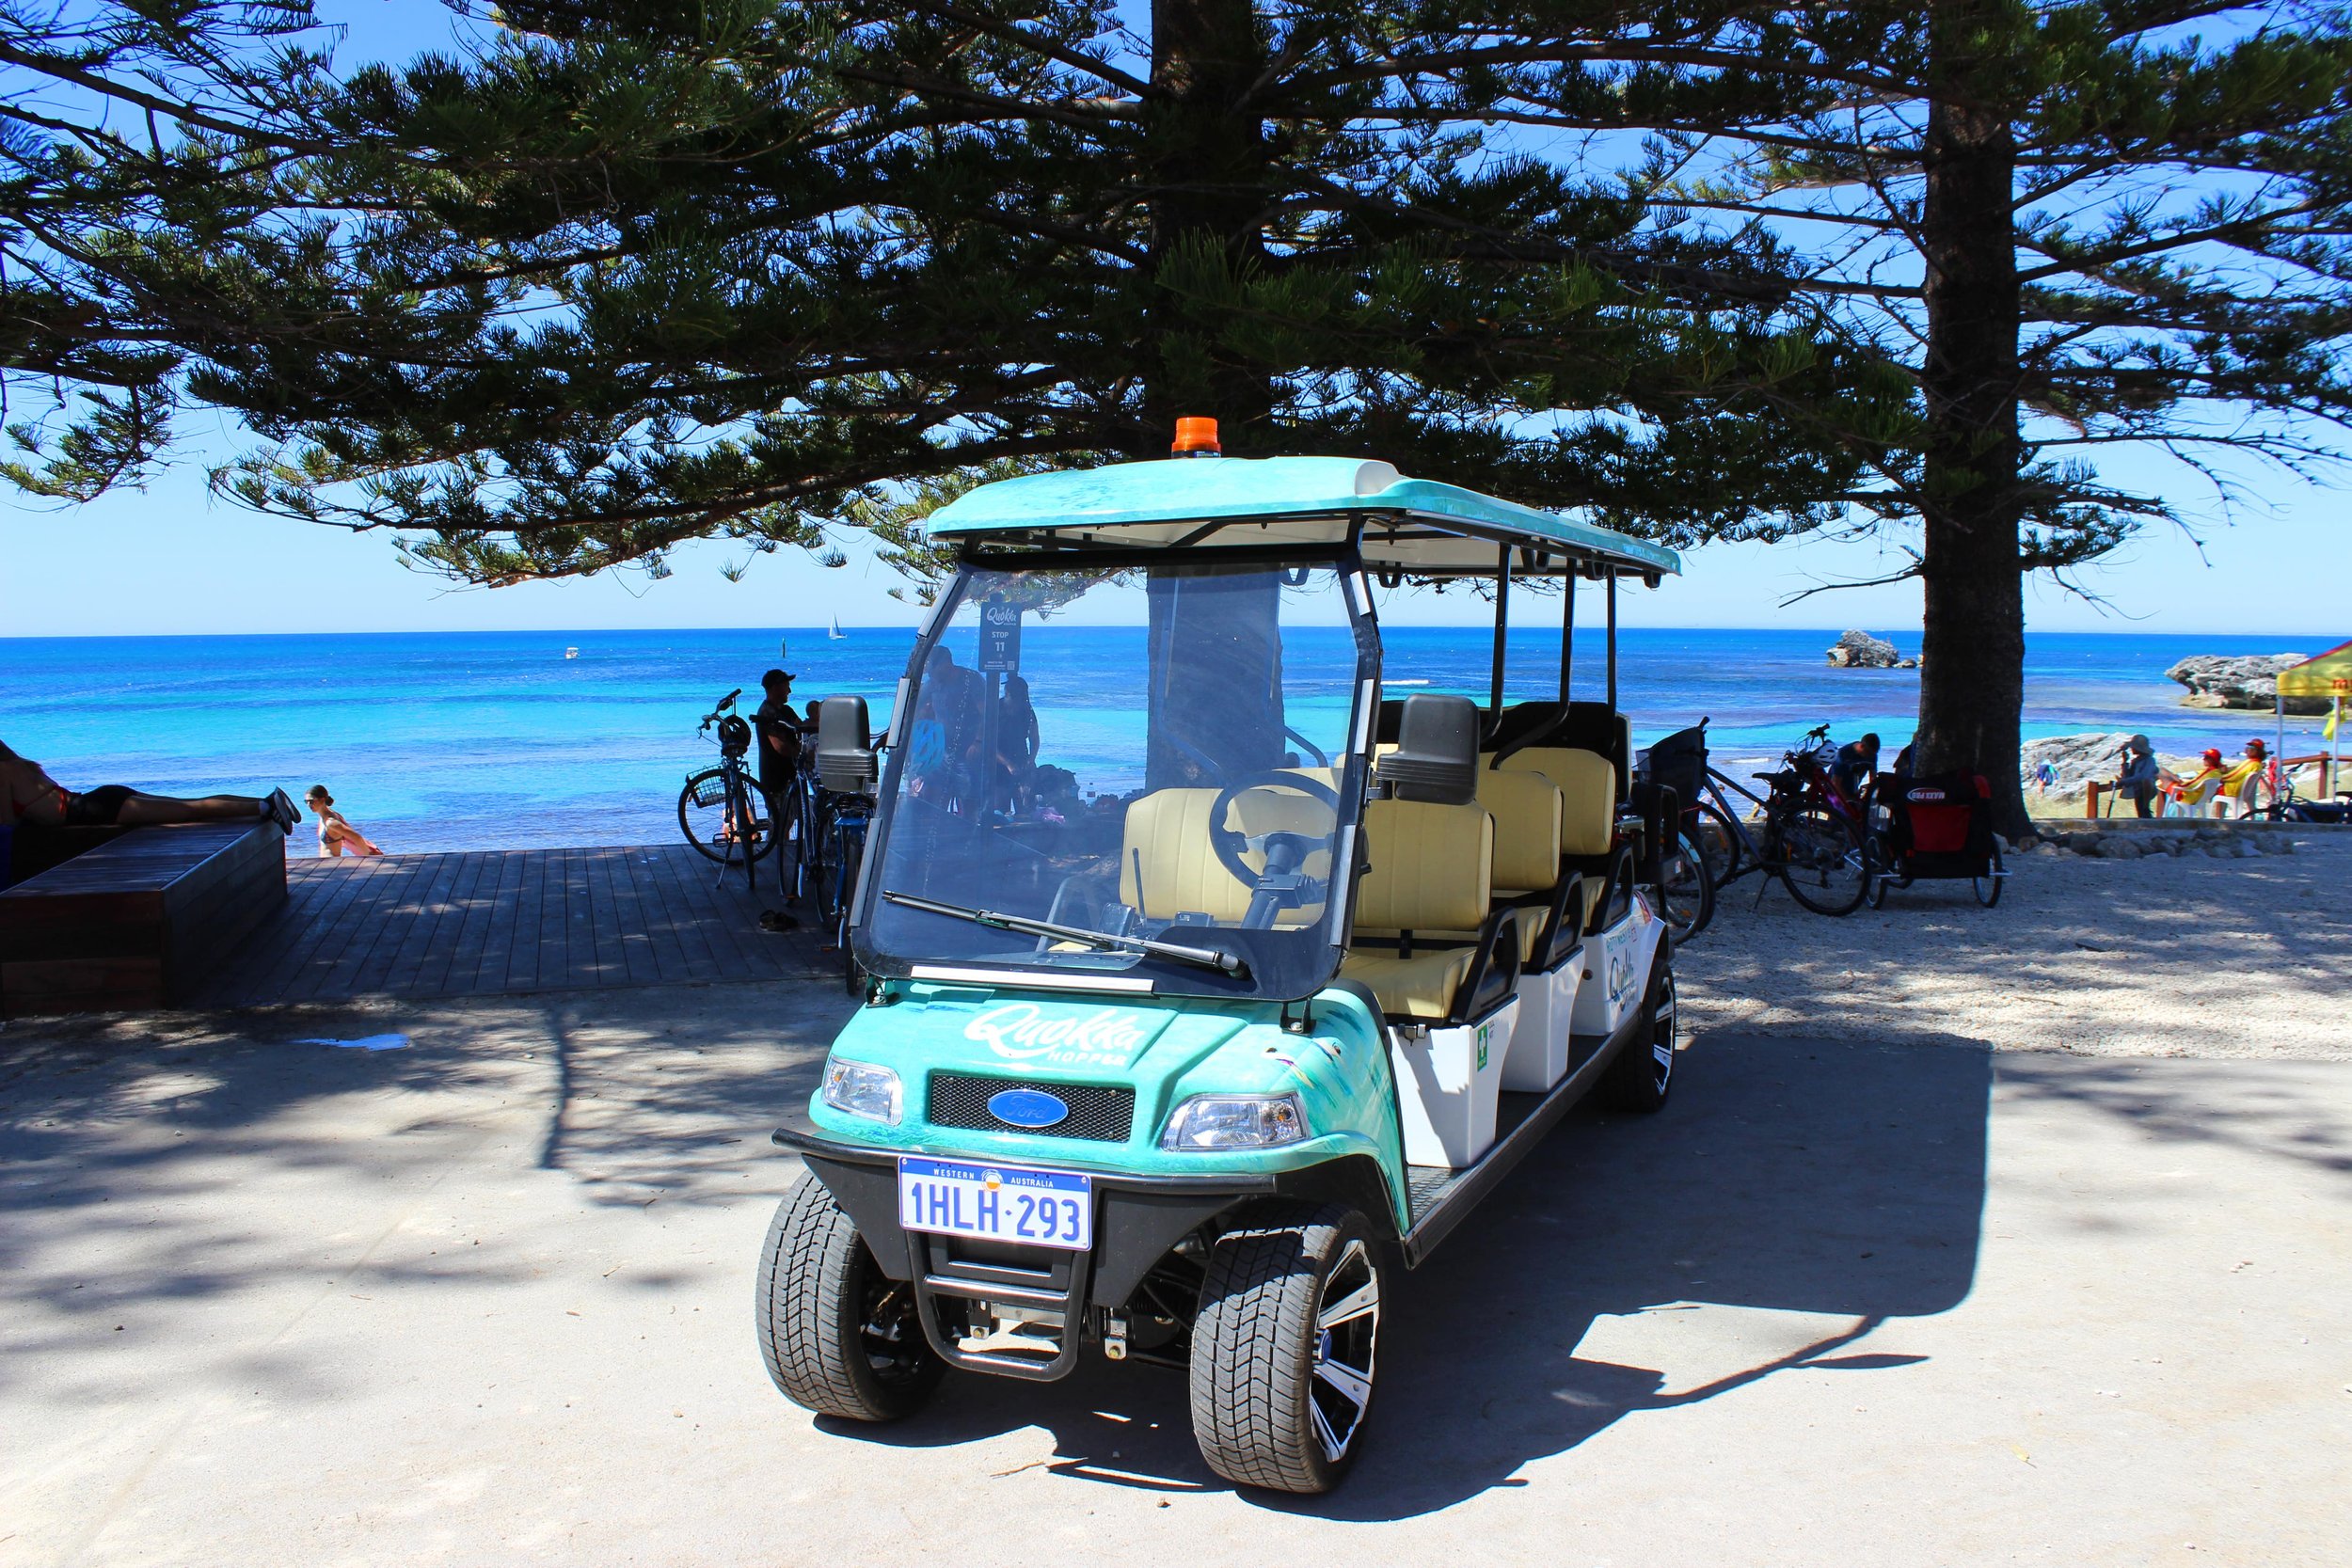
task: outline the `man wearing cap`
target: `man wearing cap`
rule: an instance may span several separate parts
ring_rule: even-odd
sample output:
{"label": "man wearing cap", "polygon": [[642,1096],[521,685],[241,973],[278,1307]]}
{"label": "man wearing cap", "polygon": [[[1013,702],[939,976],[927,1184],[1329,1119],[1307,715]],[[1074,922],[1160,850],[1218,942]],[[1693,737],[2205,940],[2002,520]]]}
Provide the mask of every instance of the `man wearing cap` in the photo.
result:
{"label": "man wearing cap", "polygon": [[2127,743],[2124,766],[2115,782],[2116,794],[2131,799],[2137,817],[2150,819],[2153,815],[2152,803],[2156,794],[2159,769],[2150,740],[2145,735],[2133,735]]}
{"label": "man wearing cap", "polygon": [[796,782],[804,731],[807,726],[791,704],[793,674],[780,669],[771,669],[760,678],[765,697],[755,716],[759,782],[763,790],[775,801],[784,801]]}

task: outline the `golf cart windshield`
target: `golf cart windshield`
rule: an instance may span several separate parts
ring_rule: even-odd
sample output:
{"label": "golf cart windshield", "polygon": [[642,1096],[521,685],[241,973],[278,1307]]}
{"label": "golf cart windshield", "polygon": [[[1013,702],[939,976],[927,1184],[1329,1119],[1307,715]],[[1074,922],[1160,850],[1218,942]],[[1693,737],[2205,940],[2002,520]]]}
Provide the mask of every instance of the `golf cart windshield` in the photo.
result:
{"label": "golf cart windshield", "polygon": [[1340,957],[1332,867],[1350,864],[1375,645],[1359,574],[1336,562],[1203,565],[1162,556],[1155,563],[1017,569],[967,564],[918,658],[897,733],[857,932],[860,960],[879,974],[943,970],[1035,971],[1043,981],[1211,995],[1308,996],[1329,981]]}

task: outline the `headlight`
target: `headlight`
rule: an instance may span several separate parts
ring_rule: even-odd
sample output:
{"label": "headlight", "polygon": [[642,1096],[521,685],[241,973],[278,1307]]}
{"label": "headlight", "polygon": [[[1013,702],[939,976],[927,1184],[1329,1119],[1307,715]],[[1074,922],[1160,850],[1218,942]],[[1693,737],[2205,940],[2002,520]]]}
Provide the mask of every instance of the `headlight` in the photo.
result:
{"label": "headlight", "polygon": [[848,1114],[898,1125],[901,1117],[902,1095],[899,1077],[895,1070],[883,1067],[838,1058],[828,1058],[820,1094],[824,1103]]}
{"label": "headlight", "polygon": [[1161,1148],[1172,1150],[1206,1150],[1269,1148],[1300,1141],[1309,1135],[1301,1106],[1294,1094],[1267,1096],[1201,1095],[1186,1100],[1172,1113],[1160,1140]]}

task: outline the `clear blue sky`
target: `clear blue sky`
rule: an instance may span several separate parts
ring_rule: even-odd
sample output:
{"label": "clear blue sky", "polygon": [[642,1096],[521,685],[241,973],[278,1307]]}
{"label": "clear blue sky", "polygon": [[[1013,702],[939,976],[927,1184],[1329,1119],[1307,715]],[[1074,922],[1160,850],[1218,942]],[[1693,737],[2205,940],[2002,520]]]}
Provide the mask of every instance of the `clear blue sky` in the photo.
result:
{"label": "clear blue sky", "polygon": [[[918,612],[886,594],[899,580],[844,535],[852,563],[835,571],[785,552],[755,561],[741,582],[727,582],[718,568],[743,556],[742,547],[701,546],[679,552],[674,577],[655,583],[628,574],[495,591],[463,590],[402,566],[384,536],[361,536],[250,514],[207,496],[201,467],[240,445],[231,424],[211,414],[190,420],[180,463],[150,485],[75,509],[36,505],[0,489],[0,635],[37,636],[460,629],[535,629],[818,625],[836,612],[845,625],[909,624]],[[2277,633],[2289,640],[2352,636],[2352,539],[2343,525],[2352,492],[2320,488],[2247,466],[2237,476],[2261,503],[2241,506],[2233,524],[2224,522],[2207,486],[2185,470],[2139,459],[2111,461],[2106,472],[2124,484],[2154,483],[2199,528],[2204,551],[2173,529],[2153,530],[2081,578],[2108,603],[2098,608],[2046,583],[2029,590],[2028,623],[2040,629]],[[1814,626],[1902,632],[1919,625],[1915,584],[1819,595],[1787,610],[1778,602],[1819,580],[1875,577],[1891,565],[1875,545],[1813,542],[1774,547],[1717,546],[1693,553],[1684,580],[1627,601],[1630,624],[1703,626]],[[449,40],[454,18],[432,0],[327,0],[321,12],[351,28],[340,59],[404,58]],[[1486,612],[1460,594],[1390,607],[1391,618],[1409,622],[1479,621]]]}

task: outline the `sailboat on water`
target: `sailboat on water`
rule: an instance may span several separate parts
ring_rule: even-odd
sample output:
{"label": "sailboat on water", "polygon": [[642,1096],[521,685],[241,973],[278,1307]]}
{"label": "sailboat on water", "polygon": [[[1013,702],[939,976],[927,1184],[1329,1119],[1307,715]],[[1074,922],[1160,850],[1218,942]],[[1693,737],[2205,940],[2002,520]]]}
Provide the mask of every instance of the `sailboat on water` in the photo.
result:
{"label": "sailboat on water", "polygon": [[845,640],[846,635],[841,628],[836,612],[831,619],[827,635],[829,641],[834,641]]}

